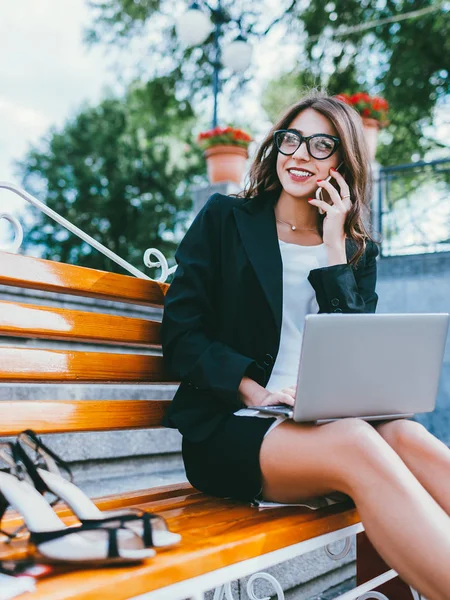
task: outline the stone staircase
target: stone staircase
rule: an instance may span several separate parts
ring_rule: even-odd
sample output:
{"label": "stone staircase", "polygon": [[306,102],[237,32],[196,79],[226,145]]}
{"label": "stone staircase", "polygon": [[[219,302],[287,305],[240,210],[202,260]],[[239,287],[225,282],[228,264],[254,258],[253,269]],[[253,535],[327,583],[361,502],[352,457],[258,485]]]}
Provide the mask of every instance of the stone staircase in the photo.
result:
{"label": "stone staircase", "polygon": [[[181,436],[176,430],[162,429],[55,434],[43,436],[44,442],[69,463],[74,475],[75,482],[91,497],[187,481],[181,457]],[[325,598],[321,595],[336,585],[342,590],[349,588],[354,571],[355,551],[354,546],[347,556],[337,562],[328,557],[321,549],[266,570],[278,579],[286,593],[286,600],[300,600]],[[2,402],[10,400],[85,400],[102,399],[106,400],[123,399],[171,399],[176,391],[176,385],[118,384],[112,387],[101,384],[46,384],[0,383],[0,419],[2,411]],[[104,313],[160,320],[162,311],[151,308],[30,290],[20,290],[0,285],[0,300],[42,305],[51,305],[70,309],[87,311],[101,308]],[[58,341],[41,341],[33,339],[9,338],[0,338],[0,345],[21,345],[59,349],[68,348],[86,351],[111,351],[107,345],[78,343],[70,344]],[[250,600],[245,587],[248,578],[234,583],[232,587],[235,600]],[[263,581],[257,585],[258,593],[273,594],[273,589]],[[137,352],[156,354],[155,350],[141,349]],[[125,346],[119,350],[125,352],[136,351]]]}

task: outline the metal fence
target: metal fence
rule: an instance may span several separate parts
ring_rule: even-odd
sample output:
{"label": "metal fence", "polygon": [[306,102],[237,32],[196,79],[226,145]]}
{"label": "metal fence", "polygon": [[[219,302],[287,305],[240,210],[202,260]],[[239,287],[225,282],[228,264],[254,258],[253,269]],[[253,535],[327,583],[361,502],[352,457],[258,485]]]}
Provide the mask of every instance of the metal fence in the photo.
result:
{"label": "metal fence", "polygon": [[390,167],[384,167],[379,170],[376,179],[373,213],[373,222],[381,240],[381,254],[387,256],[450,251],[450,158],[426,162],[420,162]]}

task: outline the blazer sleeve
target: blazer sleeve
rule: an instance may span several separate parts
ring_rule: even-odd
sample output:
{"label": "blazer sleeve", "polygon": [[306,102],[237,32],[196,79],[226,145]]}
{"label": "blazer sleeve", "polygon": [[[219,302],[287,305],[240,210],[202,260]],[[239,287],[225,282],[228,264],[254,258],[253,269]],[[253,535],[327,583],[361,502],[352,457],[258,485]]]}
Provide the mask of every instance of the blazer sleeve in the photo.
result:
{"label": "blazer sleeve", "polygon": [[243,376],[247,375],[258,381],[263,381],[265,375],[263,370],[253,359],[243,355],[215,338],[217,316],[214,299],[219,287],[215,279],[220,276],[220,222],[221,216],[220,195],[216,194],[212,196],[197,216],[179,246],[175,256],[178,266],[173,280],[165,297],[165,305],[161,333],[165,366],[171,376],[198,390],[209,390],[222,400],[237,408],[243,407],[237,391]]}
{"label": "blazer sleeve", "polygon": [[331,313],[335,312],[352,313],[375,313],[378,299],[375,289],[377,274],[377,267],[376,258],[378,254],[378,247],[374,242],[369,241],[366,248],[365,257],[365,262],[357,266],[356,272],[350,264],[337,265],[313,270],[309,274],[308,279],[315,291],[320,313]]}

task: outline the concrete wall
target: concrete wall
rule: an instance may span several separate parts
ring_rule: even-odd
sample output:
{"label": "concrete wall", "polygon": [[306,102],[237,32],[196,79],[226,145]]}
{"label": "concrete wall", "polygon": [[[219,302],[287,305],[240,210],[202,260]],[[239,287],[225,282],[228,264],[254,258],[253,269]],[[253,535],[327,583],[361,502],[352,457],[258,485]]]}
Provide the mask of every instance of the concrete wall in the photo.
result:
{"label": "concrete wall", "polygon": [[[377,289],[379,297],[378,313],[391,313],[450,312],[450,252],[443,253],[390,257],[381,258],[378,263],[378,280]],[[450,345],[448,337],[447,341],[437,402],[437,407],[434,413],[416,416],[417,420],[421,422],[431,431],[450,446]]]}

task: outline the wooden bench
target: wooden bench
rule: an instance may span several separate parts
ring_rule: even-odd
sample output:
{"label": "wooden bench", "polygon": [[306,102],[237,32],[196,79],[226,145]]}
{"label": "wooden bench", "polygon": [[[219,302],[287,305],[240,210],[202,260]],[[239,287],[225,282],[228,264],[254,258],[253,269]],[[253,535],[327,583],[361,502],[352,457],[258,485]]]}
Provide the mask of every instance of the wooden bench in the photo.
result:
{"label": "wooden bench", "polygon": [[[229,582],[357,533],[361,559],[358,566],[358,583],[387,571],[377,582],[387,581],[396,575],[380,563],[364,536],[357,512],[350,502],[315,511],[296,507],[289,507],[261,510],[232,500],[213,498],[198,492],[185,482],[180,484],[98,498],[96,502],[100,508],[141,507],[158,513],[167,519],[170,529],[182,535],[182,542],[176,547],[163,551],[140,566],[72,571],[55,575],[38,583],[36,592],[25,597],[30,600],[95,599],[117,600],[136,597],[155,600],[201,599],[206,590],[216,588],[215,598],[220,599],[225,592],[231,598]],[[0,345],[0,377],[0,382],[53,383],[108,382],[114,383],[139,382],[167,383],[160,351],[160,324],[155,321],[16,302],[1,301],[0,306]],[[159,427],[169,401],[149,400],[17,401],[0,401],[0,436],[13,436],[30,427],[41,434]],[[0,285],[82,296],[131,304],[162,307],[167,285],[136,278],[0,252]],[[26,338],[109,345],[113,353],[24,346],[10,338]],[[419,598],[397,578],[379,588],[392,600]],[[0,558],[25,556],[26,540],[10,545],[0,542]],[[125,345],[137,349],[155,349],[155,355],[117,352]],[[67,508],[59,505],[58,512],[68,524],[75,520]],[[5,527],[15,528],[20,522],[19,516],[11,512]],[[370,585],[341,597],[349,600],[362,595]]]}

